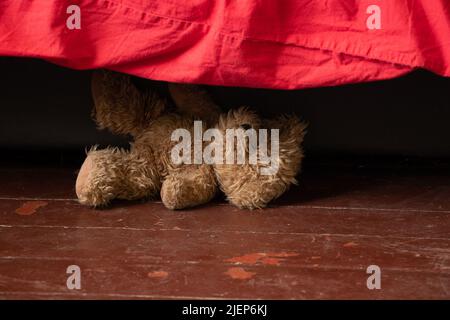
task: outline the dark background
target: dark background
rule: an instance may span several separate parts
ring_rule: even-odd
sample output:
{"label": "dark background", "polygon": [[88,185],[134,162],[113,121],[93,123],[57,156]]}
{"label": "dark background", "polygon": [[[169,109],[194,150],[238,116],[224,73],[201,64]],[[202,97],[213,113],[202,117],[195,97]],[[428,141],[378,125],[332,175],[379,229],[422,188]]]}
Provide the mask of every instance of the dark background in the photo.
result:
{"label": "dark background", "polygon": [[[295,112],[310,124],[305,144],[307,156],[359,156],[363,155],[384,156],[412,156],[440,158],[450,156],[450,80],[425,71],[419,70],[400,78],[384,81],[343,86],[291,91],[239,88],[208,87],[216,102],[224,107],[251,106],[267,117],[282,112]],[[126,145],[126,140],[97,130],[90,116],[92,105],[90,93],[90,71],[78,71],[67,69],[42,61],[32,59],[0,58],[1,81],[0,88],[0,149],[9,153],[47,151],[84,153],[84,149],[94,144],[107,145]],[[164,94],[165,84],[137,78],[137,86],[154,86]]]}

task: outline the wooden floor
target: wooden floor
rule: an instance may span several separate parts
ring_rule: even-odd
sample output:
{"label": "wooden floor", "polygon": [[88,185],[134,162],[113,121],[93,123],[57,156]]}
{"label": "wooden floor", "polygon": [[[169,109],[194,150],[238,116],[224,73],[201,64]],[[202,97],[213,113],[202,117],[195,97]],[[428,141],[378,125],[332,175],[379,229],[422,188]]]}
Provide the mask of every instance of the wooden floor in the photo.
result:
{"label": "wooden floor", "polygon": [[[268,209],[250,212],[239,210],[220,200],[200,208],[176,212],[166,210],[160,202],[118,202],[106,210],[93,210],[77,203],[74,193],[75,169],[59,168],[3,166],[0,170],[0,299],[97,298],[123,299],[127,298],[302,299],[375,299],[450,298],[450,173],[446,170],[427,168],[405,170],[397,168],[340,166],[334,167],[324,165],[304,170],[300,184]],[[81,268],[81,290],[68,290],[66,269],[71,264]],[[369,290],[366,285],[368,265],[378,265],[381,270],[381,289]]]}

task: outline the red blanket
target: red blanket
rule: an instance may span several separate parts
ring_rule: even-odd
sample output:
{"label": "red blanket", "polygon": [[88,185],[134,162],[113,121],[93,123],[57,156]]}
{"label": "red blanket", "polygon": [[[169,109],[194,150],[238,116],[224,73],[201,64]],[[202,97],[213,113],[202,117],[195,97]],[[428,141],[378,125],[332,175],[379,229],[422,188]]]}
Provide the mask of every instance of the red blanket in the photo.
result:
{"label": "red blanket", "polygon": [[103,67],[157,80],[236,86],[279,88],[288,89],[342,84],[395,77],[419,67],[450,77],[450,0],[177,0],[1,0],[0,5],[0,55],[38,57],[62,65],[78,69]]}

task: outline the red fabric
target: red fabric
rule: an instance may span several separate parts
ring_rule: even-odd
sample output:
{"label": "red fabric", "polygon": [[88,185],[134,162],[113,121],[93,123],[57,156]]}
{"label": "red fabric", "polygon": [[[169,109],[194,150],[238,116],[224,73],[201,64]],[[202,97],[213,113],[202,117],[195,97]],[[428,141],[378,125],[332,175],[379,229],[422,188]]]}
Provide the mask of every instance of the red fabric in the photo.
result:
{"label": "red fabric", "polygon": [[[450,0],[206,0],[0,0],[0,55],[38,57],[72,68],[82,69],[103,67],[157,80],[236,86],[279,88],[288,89],[340,84],[390,78],[406,73],[417,67],[425,68],[441,75],[450,76]],[[81,9],[81,30],[69,30],[66,26],[67,15],[66,10],[69,4],[77,4]],[[368,30],[366,23],[368,16],[367,7],[374,4],[381,8],[381,30]]]}

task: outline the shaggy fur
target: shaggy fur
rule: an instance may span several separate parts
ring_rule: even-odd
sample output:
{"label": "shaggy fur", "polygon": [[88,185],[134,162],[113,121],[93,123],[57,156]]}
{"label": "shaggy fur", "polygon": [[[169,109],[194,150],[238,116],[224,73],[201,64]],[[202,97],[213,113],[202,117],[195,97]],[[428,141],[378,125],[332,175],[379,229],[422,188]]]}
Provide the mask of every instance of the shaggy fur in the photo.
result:
{"label": "shaggy fur", "polygon": [[[117,134],[132,135],[134,140],[129,151],[116,148],[98,150],[94,147],[88,152],[87,157],[80,170],[76,184],[76,192],[81,203],[97,207],[107,205],[112,199],[135,199],[155,197],[159,192],[165,207],[172,209],[179,209],[196,206],[211,201],[219,188],[224,192],[230,202],[241,208],[251,209],[264,207],[271,201],[285,192],[291,184],[296,183],[295,177],[299,172],[303,153],[301,147],[306,126],[293,116],[288,117],[284,116],[274,120],[262,120],[246,107],[231,111],[226,114],[220,114],[220,109],[207,94],[196,86],[187,85],[169,84],[169,90],[177,107],[177,113],[169,111],[166,102],[151,91],[140,92],[132,83],[129,76],[109,71],[104,71],[94,74],[92,82],[92,89],[95,105],[93,115],[99,127],[108,129]],[[171,134],[175,129],[184,128],[190,131],[193,138],[193,119],[201,119],[210,126],[218,128],[224,133],[227,128],[280,128],[280,140],[279,169],[276,174],[264,176],[259,173],[259,165],[242,164],[194,165],[174,165],[170,156],[173,146],[178,143],[171,141]]]}
{"label": "shaggy fur", "polygon": [[[301,146],[306,127],[298,118],[282,116],[275,120],[269,121],[263,121],[254,113],[246,109],[231,110],[227,115],[221,115],[219,121],[218,127],[224,135],[225,130],[229,128],[250,127],[254,129],[265,128],[276,128],[280,129],[279,138],[280,143],[279,148],[278,170],[275,174],[269,175],[261,175],[260,170],[263,165],[251,165],[247,163],[242,165],[232,164],[221,164],[213,166],[221,189],[225,194],[230,202],[241,208],[253,209],[265,207],[269,202],[283,194],[291,185],[297,183],[295,177],[299,173],[303,152]],[[270,138],[268,142],[270,147]],[[248,149],[246,153],[248,156]]]}

